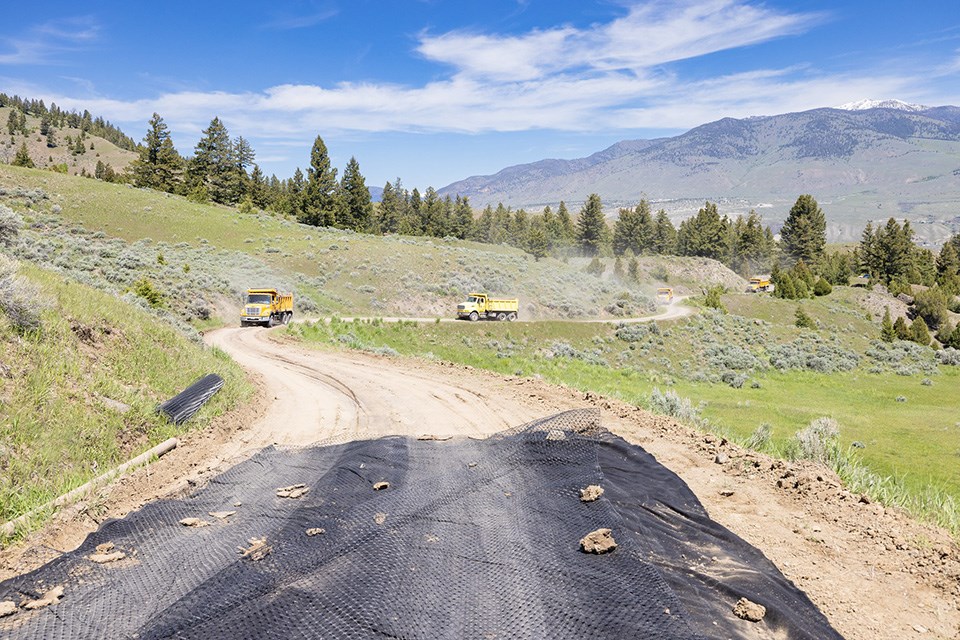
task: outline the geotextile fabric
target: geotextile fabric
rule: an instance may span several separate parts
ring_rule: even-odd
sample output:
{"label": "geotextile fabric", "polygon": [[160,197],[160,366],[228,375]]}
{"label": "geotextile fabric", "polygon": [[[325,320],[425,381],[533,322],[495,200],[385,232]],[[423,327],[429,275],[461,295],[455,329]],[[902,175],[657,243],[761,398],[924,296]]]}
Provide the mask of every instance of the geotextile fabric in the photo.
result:
{"label": "geotextile fabric", "polygon": [[[687,486],[649,454],[600,428],[598,412],[586,409],[553,416],[483,440],[460,438],[444,441],[391,437],[296,449],[267,448],[181,499],[156,501],[120,520],[108,521],[78,549],[31,573],[0,583],[0,601],[34,599],[53,586],[64,586],[62,600],[34,612],[23,609],[0,621],[0,637],[65,639],[80,638],[478,638],[806,638],[822,640],[840,637],[813,604],[758,551],[710,519]],[[610,528],[618,547],[602,556],[582,552],[579,539],[599,528]],[[741,596],[766,607],[766,616],[756,623],[738,619],[731,611]],[[102,565],[88,559],[105,542],[127,557]],[[605,489],[598,501],[581,503],[579,489],[596,484]],[[278,489],[302,485],[308,490],[297,497],[278,497]],[[194,517],[208,524],[188,527],[179,521]]]}
{"label": "geotextile fabric", "polygon": [[157,406],[156,411],[167,416],[170,421],[179,425],[188,420],[215,394],[224,386],[224,379],[218,375],[210,373],[200,378],[179,394]]}

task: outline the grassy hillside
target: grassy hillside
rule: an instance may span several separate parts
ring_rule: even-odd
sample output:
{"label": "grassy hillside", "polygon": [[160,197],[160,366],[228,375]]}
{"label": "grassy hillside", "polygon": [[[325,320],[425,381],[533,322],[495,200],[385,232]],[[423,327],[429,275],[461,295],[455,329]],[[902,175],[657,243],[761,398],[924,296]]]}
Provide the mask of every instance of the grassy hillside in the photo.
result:
{"label": "grassy hillside", "polygon": [[[158,403],[176,394],[199,377],[215,371],[226,379],[226,385],[188,426],[194,429],[248,397],[252,390],[239,368],[224,354],[187,339],[166,322],[115,297],[27,264],[18,265],[0,254],[0,283],[4,299],[0,316],[0,522],[18,516],[117,465],[180,431],[153,412]],[[39,312],[39,328],[18,328],[10,300],[20,300],[28,313]]]}
{"label": "grassy hillside", "polygon": [[[585,260],[564,262],[551,258],[538,261],[517,249],[449,239],[369,236],[338,230],[310,227],[264,214],[244,215],[224,206],[195,204],[177,196],[34,170],[0,165],[0,203],[14,208],[27,222],[20,257],[53,265],[93,284],[106,280],[121,292],[139,278],[148,277],[168,296],[170,310],[185,318],[193,317],[174,301],[200,297],[207,308],[232,322],[240,293],[247,287],[275,285],[294,290],[302,312],[393,316],[450,316],[458,300],[472,289],[521,298],[521,318],[567,318],[612,316],[652,310],[649,294],[656,283],[641,285],[621,283],[611,277],[612,264],[602,278],[585,273]],[[693,274],[714,270],[720,279],[740,280],[719,264],[688,258],[690,268],[673,277],[677,285],[694,287]]]}
{"label": "grassy hillside", "polygon": [[[81,129],[68,127],[56,128],[57,147],[53,148],[48,147],[46,137],[40,134],[40,117],[27,116],[27,126],[30,132],[27,136],[20,133],[9,135],[4,128],[0,141],[0,162],[6,164],[11,162],[20,146],[25,142],[32,160],[38,168],[48,168],[62,163],[67,165],[69,175],[79,175],[84,168],[87,174],[93,175],[98,161],[108,164],[117,172],[122,172],[136,157],[136,153],[120,148],[99,136],[87,135],[84,153],[75,155],[65,141],[68,136],[74,139],[81,134]],[[0,107],[0,123],[5,127],[12,107]]]}

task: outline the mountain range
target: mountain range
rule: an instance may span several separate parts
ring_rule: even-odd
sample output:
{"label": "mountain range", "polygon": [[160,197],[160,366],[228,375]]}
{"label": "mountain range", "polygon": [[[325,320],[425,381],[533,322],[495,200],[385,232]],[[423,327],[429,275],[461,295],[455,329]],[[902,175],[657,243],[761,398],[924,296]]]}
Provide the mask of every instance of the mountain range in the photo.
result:
{"label": "mountain range", "polygon": [[676,222],[696,212],[706,199],[720,204],[721,211],[733,216],[754,209],[777,230],[797,196],[808,192],[817,198],[828,218],[828,237],[833,241],[857,240],[867,220],[910,219],[920,239],[935,246],[960,227],[960,108],[952,106],[928,107],[891,100],[855,102],[841,107],[743,119],[725,118],[695,128],[678,136],[644,140],[624,140],[585,158],[568,160],[552,159],[508,167],[492,175],[470,177],[442,188],[439,193],[467,195],[474,207],[501,202],[512,207],[535,210],[564,201],[569,205],[579,206],[591,192],[601,194],[608,216],[613,216],[619,206],[631,206],[644,197],[657,209],[664,208]]}

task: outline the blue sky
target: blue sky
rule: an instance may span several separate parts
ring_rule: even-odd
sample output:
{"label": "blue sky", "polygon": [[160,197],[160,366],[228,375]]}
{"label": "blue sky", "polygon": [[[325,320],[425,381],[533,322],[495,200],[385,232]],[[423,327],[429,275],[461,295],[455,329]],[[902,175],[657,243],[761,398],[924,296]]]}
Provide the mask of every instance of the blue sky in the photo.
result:
{"label": "blue sky", "polygon": [[370,186],[400,177],[408,187],[443,186],[458,179],[540,159],[582,157],[623,139],[669,136],[718,118],[776,114],[872,98],[894,98],[931,105],[960,104],[960,9],[955,0],[908,2],[876,0],[702,0],[694,2],[648,2],[569,0],[382,0],[262,2],[49,2],[39,12],[32,3],[9,3],[0,26],[0,91],[34,97],[105,116],[139,141],[154,110],[169,124],[176,146],[187,155],[213,116],[222,117],[231,133],[251,139],[264,172],[284,177],[307,164],[313,137],[321,134],[340,170],[355,155]]}

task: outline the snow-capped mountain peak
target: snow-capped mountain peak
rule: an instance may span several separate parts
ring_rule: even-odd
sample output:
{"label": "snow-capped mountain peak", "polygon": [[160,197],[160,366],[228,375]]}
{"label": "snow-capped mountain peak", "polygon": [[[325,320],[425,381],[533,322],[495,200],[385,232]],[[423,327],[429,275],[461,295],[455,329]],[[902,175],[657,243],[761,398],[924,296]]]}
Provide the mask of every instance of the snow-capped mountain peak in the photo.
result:
{"label": "snow-capped mountain peak", "polygon": [[838,109],[855,111],[882,108],[893,109],[911,112],[925,111],[928,107],[923,105],[908,103],[896,99],[878,100],[865,99],[858,101],[844,104],[837,107]]}

